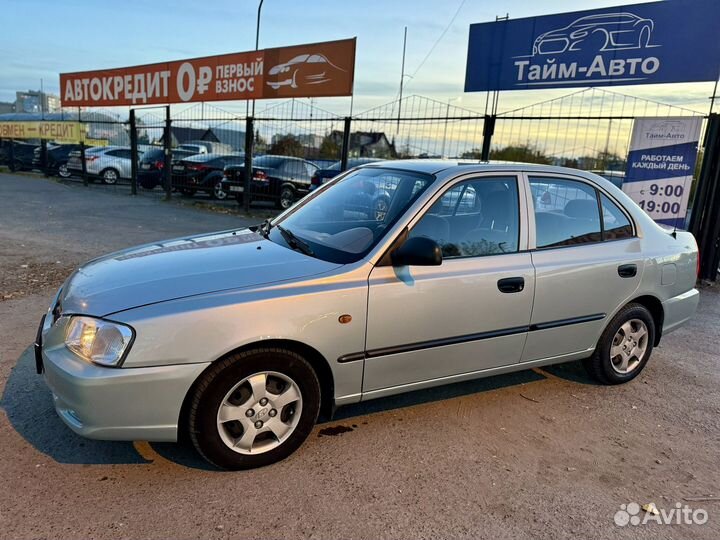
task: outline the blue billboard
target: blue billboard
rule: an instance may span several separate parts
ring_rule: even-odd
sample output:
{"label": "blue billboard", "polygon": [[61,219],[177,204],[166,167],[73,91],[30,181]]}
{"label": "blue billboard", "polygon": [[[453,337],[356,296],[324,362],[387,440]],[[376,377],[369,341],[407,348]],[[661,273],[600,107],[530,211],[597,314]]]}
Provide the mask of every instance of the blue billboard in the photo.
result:
{"label": "blue billboard", "polygon": [[720,74],[720,0],[667,0],[657,2],[470,25],[465,92],[542,88],[579,87],[684,82],[715,81]]}

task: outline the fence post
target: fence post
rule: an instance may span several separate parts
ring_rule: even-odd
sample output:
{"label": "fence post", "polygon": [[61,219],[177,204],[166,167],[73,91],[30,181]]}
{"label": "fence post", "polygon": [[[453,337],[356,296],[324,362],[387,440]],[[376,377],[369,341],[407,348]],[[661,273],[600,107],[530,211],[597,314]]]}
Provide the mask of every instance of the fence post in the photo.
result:
{"label": "fence post", "polygon": [[134,109],[130,109],[129,118],[130,141],[131,151],[131,195],[137,195],[137,185],[138,163],[138,154],[136,122],[136,112]]}
{"label": "fence post", "polygon": [[493,137],[496,119],[497,117],[494,115],[485,115],[483,129],[483,142],[481,154],[481,161],[489,161],[492,138]]}
{"label": "fence post", "polygon": [[81,159],[81,168],[82,174],[83,184],[86,188],[88,185],[87,167],[86,158],[86,149],[85,142],[81,141],[80,145]]}
{"label": "fence post", "polygon": [[345,117],[344,122],[343,136],[341,152],[341,165],[340,167],[341,171],[345,171],[347,169],[350,146],[351,129],[352,117]]}
{"label": "fence post", "polygon": [[696,237],[701,256],[699,278],[712,281],[717,281],[718,267],[720,260],[720,114],[711,114],[707,125],[702,167],[693,203],[690,230]]}
{"label": "fence post", "polygon": [[252,168],[252,161],[254,138],[254,117],[248,116],[246,120],[245,138],[244,173],[243,208],[247,212],[249,212],[251,199],[251,182],[253,173]]}
{"label": "fence post", "polygon": [[165,200],[170,200],[172,187],[171,184],[172,180],[171,175],[171,140],[172,136],[171,129],[170,106],[166,106],[166,115],[163,139],[164,153],[163,182],[165,190]]}

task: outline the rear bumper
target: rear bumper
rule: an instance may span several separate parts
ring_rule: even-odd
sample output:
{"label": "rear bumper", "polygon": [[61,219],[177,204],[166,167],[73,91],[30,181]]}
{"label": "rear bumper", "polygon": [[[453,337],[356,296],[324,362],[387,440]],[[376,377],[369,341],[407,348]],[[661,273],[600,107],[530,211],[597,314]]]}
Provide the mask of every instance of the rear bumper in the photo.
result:
{"label": "rear bumper", "polygon": [[664,335],[678,328],[688,321],[695,313],[698,307],[700,295],[698,289],[692,289],[687,292],[669,299],[662,303],[664,316],[662,333]]}
{"label": "rear bumper", "polygon": [[82,436],[95,439],[116,440],[176,441],[181,407],[184,399],[193,383],[208,364],[195,364],[137,368],[108,368],[95,365],[81,360],[62,345],[41,349],[45,380],[53,393],[55,409],[62,420],[75,432]]}

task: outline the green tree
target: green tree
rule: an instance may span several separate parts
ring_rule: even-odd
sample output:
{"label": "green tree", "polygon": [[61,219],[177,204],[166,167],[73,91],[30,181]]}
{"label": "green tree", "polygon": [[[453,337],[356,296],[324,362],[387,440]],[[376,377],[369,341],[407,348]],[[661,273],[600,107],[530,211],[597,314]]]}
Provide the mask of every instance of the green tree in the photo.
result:
{"label": "green tree", "polygon": [[510,145],[502,148],[496,149],[490,151],[490,160],[531,163],[544,164],[551,164],[552,160],[540,150],[527,143],[526,144]]}
{"label": "green tree", "polygon": [[299,157],[303,157],[305,152],[302,145],[293,134],[288,134],[286,135],[281,135],[276,137],[274,142],[271,145],[268,151],[269,154]]}
{"label": "green tree", "polygon": [[319,150],[319,158],[335,159],[339,159],[341,151],[340,145],[337,144],[334,138],[330,135],[326,135],[323,139],[320,145]]}

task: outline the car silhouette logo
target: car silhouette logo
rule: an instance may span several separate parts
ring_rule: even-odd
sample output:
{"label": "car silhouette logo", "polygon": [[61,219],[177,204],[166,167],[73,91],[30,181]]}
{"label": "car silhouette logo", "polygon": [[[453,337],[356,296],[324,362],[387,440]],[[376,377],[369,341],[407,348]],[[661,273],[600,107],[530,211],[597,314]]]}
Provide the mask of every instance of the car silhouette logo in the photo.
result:
{"label": "car silhouette logo", "polygon": [[290,60],[272,67],[268,72],[267,85],[276,90],[282,87],[289,87],[295,89],[301,86],[322,84],[332,80],[334,74],[347,71],[332,63],[326,56],[319,54],[301,54]]}
{"label": "car silhouette logo", "polygon": [[534,41],[532,55],[555,55],[570,51],[575,52],[590,50],[595,51],[628,50],[656,47],[650,43],[654,29],[654,23],[653,19],[642,18],[634,14],[625,12],[593,15],[582,17],[565,27],[552,30],[539,35]]}

